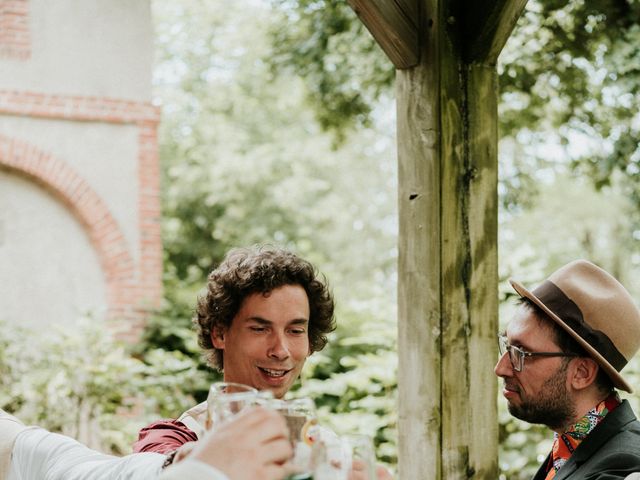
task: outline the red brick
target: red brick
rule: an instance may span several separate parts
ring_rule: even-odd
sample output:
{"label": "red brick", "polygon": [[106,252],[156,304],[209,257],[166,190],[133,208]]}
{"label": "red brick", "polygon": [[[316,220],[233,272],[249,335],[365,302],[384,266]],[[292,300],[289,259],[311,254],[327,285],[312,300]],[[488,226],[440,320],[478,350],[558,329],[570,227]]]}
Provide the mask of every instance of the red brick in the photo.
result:
{"label": "red brick", "polygon": [[[159,192],[160,172],[158,163],[157,126],[160,116],[160,108],[150,104],[110,98],[44,95],[36,92],[0,91],[0,113],[17,114],[27,116],[137,124],[139,151],[137,156],[139,189],[138,207],[140,238],[138,246],[128,245],[124,235],[105,203],[86,181],[65,162],[32,145],[0,135],[0,164],[22,172],[54,193],[74,214],[85,227],[97,253],[107,281],[108,317],[129,321],[131,337],[136,339],[150,308],[159,306],[162,301],[162,257],[160,217],[161,213]],[[129,248],[139,248],[139,264],[135,265]]]}

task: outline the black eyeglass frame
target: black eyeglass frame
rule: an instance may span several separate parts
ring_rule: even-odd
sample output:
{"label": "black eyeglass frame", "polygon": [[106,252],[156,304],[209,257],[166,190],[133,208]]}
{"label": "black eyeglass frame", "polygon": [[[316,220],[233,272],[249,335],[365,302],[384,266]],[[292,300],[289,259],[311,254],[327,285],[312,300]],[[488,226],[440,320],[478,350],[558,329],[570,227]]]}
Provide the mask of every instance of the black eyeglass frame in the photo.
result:
{"label": "black eyeglass frame", "polygon": [[526,357],[578,357],[581,355],[562,352],[529,352],[509,344],[505,335],[499,334],[498,337],[498,344],[501,358],[507,352],[509,355],[509,359],[515,372],[522,372],[524,365],[524,361]]}

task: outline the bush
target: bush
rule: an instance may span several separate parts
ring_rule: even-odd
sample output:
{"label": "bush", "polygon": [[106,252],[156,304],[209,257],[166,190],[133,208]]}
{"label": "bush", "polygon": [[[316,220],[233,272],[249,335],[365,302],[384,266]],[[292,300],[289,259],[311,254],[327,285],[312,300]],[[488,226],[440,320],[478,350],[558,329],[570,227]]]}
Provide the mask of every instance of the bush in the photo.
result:
{"label": "bush", "polygon": [[25,328],[0,325],[0,366],[2,394],[0,398],[0,407],[14,414],[27,424],[35,424],[73,437],[93,448],[119,454],[129,453],[139,427],[157,418],[158,411],[172,415],[194,404],[194,399],[189,392],[201,382],[194,361],[181,353],[157,350],[149,352],[146,363],[130,355],[125,346],[114,339],[102,322],[87,318],[64,327],[53,327],[45,337]]}

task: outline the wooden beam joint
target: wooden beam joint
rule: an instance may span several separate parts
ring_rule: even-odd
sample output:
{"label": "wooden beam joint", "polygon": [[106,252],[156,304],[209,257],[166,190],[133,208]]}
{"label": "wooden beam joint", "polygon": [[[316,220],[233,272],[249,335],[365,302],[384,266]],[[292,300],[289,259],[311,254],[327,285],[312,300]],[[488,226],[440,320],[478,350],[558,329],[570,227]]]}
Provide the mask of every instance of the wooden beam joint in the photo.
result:
{"label": "wooden beam joint", "polygon": [[463,0],[459,6],[462,17],[462,30],[461,34],[463,41],[462,53],[465,61],[483,63],[495,65],[500,54],[527,3],[527,0]]}
{"label": "wooden beam joint", "polygon": [[349,4],[359,17],[397,69],[404,69],[416,66],[420,60],[419,37],[419,24],[417,0],[348,0]]}

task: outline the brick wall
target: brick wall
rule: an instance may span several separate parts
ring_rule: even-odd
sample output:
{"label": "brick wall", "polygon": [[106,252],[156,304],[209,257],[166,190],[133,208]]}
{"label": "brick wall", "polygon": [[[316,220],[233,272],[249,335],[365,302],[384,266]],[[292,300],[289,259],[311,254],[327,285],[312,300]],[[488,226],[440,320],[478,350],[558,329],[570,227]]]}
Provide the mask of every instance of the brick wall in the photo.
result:
{"label": "brick wall", "polygon": [[88,183],[64,160],[21,140],[0,135],[0,167],[25,176],[43,186],[65,204],[85,228],[100,260],[107,286],[108,315],[111,320],[126,320],[126,329],[121,336],[132,341],[137,339],[149,311],[159,306],[162,295],[162,247],[161,242],[159,185],[160,173],[158,161],[157,132],[159,109],[148,103],[93,97],[65,96],[13,91],[0,91],[0,115],[11,115],[72,121],[88,121],[135,125],[138,129],[138,171],[139,195],[137,202],[140,236],[139,253],[139,265],[136,265],[121,229],[105,202]]}
{"label": "brick wall", "polygon": [[24,60],[28,59],[31,54],[31,39],[29,23],[29,0],[0,0],[0,57]]}

